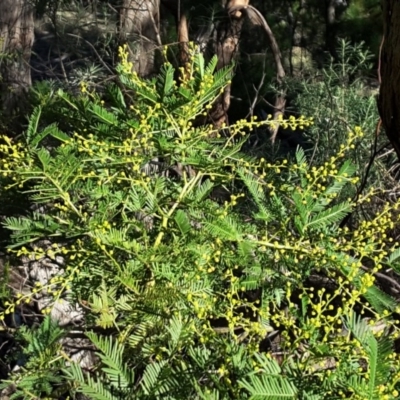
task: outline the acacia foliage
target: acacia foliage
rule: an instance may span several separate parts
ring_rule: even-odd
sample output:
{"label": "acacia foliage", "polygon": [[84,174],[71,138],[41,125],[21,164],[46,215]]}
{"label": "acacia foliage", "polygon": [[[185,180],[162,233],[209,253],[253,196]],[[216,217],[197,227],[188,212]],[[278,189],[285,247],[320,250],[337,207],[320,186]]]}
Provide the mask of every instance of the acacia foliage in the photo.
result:
{"label": "acacia foliage", "polygon": [[[29,399],[81,392],[91,399],[188,399],[253,399],[396,398],[398,394],[398,358],[391,347],[398,335],[396,302],[376,286],[374,274],[387,265],[397,268],[398,246],[386,237],[386,230],[392,228],[398,205],[383,205],[373,220],[363,221],[352,231],[339,227],[344,217],[370,198],[367,193],[356,201],[340,199],[340,192],[357,183],[354,166],[346,159],[346,151],[363,136],[361,129],[355,127],[337,153],[320,166],[309,167],[305,151],[298,149],[294,162],[283,159],[274,163],[244,155],[241,151],[247,131],[261,125],[256,120],[240,121],[228,129],[201,125],[201,118],[232,77],[231,67],[215,72],[216,58],[207,63],[195,50],[179,81],[174,81],[175,69],[166,62],[158,78],[142,80],[132,70],[125,51],[121,48],[120,83],[109,87],[106,95],[95,94],[83,81],[79,98],[61,91],[50,101],[64,128],[41,123],[42,107],[35,109],[23,140],[16,143],[4,137],[0,146],[2,187],[25,193],[41,211],[6,219],[5,226],[13,233],[9,252],[38,258],[63,256],[67,267],[45,284],[34,289],[52,295],[54,302],[64,301],[77,302],[85,307],[84,323],[80,328],[96,348],[99,363],[89,373],[71,361],[56,341],[69,335],[68,328],[56,328],[51,305],[41,310],[48,315],[38,329],[21,328],[26,364],[12,375],[2,386],[15,383],[14,398]],[[14,311],[17,305],[35,294],[24,294],[6,304],[0,318]],[[285,127],[307,127],[312,121],[303,117],[281,121]],[[50,238],[54,245],[45,251],[34,244],[42,238]]]}

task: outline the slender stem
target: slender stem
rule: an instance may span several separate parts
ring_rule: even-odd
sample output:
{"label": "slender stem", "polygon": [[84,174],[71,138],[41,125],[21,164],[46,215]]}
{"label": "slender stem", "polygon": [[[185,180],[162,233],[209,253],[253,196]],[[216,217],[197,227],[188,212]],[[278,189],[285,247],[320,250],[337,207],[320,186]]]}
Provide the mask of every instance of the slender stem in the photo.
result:
{"label": "slender stem", "polygon": [[181,192],[177,200],[173,205],[167,214],[163,216],[162,227],[161,225],[161,230],[158,235],[154,244],[154,248],[157,248],[161,243],[162,239],[164,235],[164,230],[167,228],[169,220],[179,205],[186,196],[193,188],[199,181],[203,175],[199,173],[186,183]]}

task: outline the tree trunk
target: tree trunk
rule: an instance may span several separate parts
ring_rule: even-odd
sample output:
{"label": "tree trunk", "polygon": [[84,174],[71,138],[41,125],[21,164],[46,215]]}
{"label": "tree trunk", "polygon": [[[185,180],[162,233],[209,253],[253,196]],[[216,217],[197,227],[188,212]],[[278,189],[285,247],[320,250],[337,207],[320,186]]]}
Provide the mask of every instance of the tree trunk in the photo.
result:
{"label": "tree trunk", "polygon": [[382,0],[383,15],[384,21],[384,41],[381,49],[379,73],[381,81],[380,92],[378,100],[378,105],[383,127],[400,160],[400,63],[400,2],[397,0]]}
{"label": "tree trunk", "polygon": [[121,44],[128,43],[130,52],[130,61],[133,62],[133,69],[141,76],[148,76],[154,73],[156,68],[155,61],[155,56],[156,48],[161,45],[159,33],[159,0],[121,0],[122,2],[120,9],[119,22],[119,39]]}
{"label": "tree trunk", "polygon": [[26,94],[31,85],[31,70],[29,65],[34,37],[34,31],[33,8],[29,0],[0,0],[0,7],[0,94],[2,110],[5,117],[15,117],[25,113],[28,104]]}
{"label": "tree trunk", "polygon": [[327,49],[335,60],[337,59],[336,42],[336,32],[337,28],[336,17],[336,0],[326,0],[326,14],[325,12],[326,29],[325,33],[326,37],[326,47]]}
{"label": "tree trunk", "polygon": [[[229,20],[221,21],[218,29],[216,47],[216,52],[218,59],[217,69],[220,69],[230,64],[238,52],[239,46],[238,48],[243,22],[243,17],[241,16],[238,18],[233,18]],[[228,85],[221,96],[215,101],[212,109],[209,114],[209,118],[215,127],[221,127],[224,123],[228,124],[228,117],[227,113],[230,105],[231,85]]]}
{"label": "tree trunk", "polygon": [[[186,67],[189,60],[189,36],[188,15],[187,17],[188,12],[187,8],[182,7],[181,1],[171,0],[161,0],[161,4],[168,9],[174,18],[177,32],[178,52],[178,59],[179,67]],[[185,69],[184,71],[185,75],[187,72]]]}

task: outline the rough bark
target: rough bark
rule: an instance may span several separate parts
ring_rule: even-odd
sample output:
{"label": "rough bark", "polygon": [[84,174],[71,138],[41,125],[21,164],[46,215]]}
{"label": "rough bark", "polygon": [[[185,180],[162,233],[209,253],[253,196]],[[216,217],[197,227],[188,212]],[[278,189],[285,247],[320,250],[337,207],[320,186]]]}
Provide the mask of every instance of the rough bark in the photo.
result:
{"label": "rough bark", "polygon": [[326,29],[325,33],[326,37],[326,48],[335,59],[337,59],[336,44],[336,32],[337,28],[336,19],[336,0],[327,0],[326,5],[326,11],[325,15]]}
{"label": "rough bark", "polygon": [[180,65],[183,65],[182,66],[186,65],[189,60],[189,52],[188,48],[189,38],[188,21],[185,13],[180,16],[180,17],[178,21],[178,36],[180,60]]}
{"label": "rough bark", "polygon": [[349,0],[325,0],[325,20],[326,28],[325,33],[326,47],[327,49],[335,60],[339,59],[338,58],[337,51],[337,42],[338,22],[341,16],[348,6],[349,4]]}
{"label": "rough bark", "polygon": [[[278,90],[275,99],[274,109],[273,116],[274,121],[278,121],[280,117],[283,117],[285,111],[286,103],[286,90],[283,86],[283,82],[286,74],[283,65],[281,52],[277,41],[274,34],[266,21],[263,16],[260,16],[261,20],[260,24],[263,28],[267,36],[269,43],[269,45],[273,55],[276,69],[276,78],[278,86]],[[271,137],[272,144],[275,140],[279,129],[279,123],[277,122],[270,127]],[[255,11],[259,12],[257,9],[252,9]]]}
{"label": "rough bark", "polygon": [[188,19],[187,12],[188,14],[188,9],[184,7],[179,0],[161,0],[161,4],[171,13],[174,18],[177,32],[177,39],[179,48],[178,55],[178,62],[180,67],[185,67],[189,60],[189,32]]}
{"label": "rough bark", "polygon": [[389,139],[395,150],[400,161],[400,54],[399,50],[400,46],[400,2],[397,0],[382,0],[383,15],[384,21],[384,41],[381,48],[380,69],[380,75],[381,83],[378,101],[379,110],[383,126]]}
{"label": "rough bark", "polygon": [[119,39],[121,44],[129,43],[130,53],[130,61],[132,61],[134,70],[141,76],[148,76],[155,72],[155,56],[156,48],[160,45],[159,30],[159,0],[122,0],[119,18]]}
{"label": "rough bark", "polygon": [[[226,6],[228,12],[231,17],[242,20],[243,16],[247,16],[252,23],[252,24],[261,26],[267,36],[268,42],[273,55],[276,69],[276,77],[278,85],[278,89],[274,106],[274,120],[277,121],[284,114],[286,103],[286,89],[282,86],[285,76],[285,72],[282,61],[282,57],[279,46],[273,33],[268,23],[265,18],[258,9],[249,4],[249,0],[230,0]],[[279,128],[279,122],[274,123],[270,128],[271,136],[271,141],[274,142]]]}
{"label": "rough bark", "polygon": [[310,52],[307,48],[310,40],[313,36],[307,23],[310,19],[309,14],[309,5],[306,0],[300,0],[298,10],[294,13],[292,1],[286,0],[286,5],[288,9],[287,18],[289,24],[288,29],[291,39],[291,43],[288,55],[284,60],[287,68],[291,76],[300,77],[304,71],[312,67],[312,57]]}
{"label": "rough bark", "polygon": [[24,113],[27,105],[27,98],[26,94],[31,85],[31,70],[29,65],[34,37],[34,31],[33,8],[29,0],[0,0],[0,7],[0,93],[2,110],[6,118]]}
{"label": "rough bark", "polygon": [[[243,17],[228,20],[221,22],[218,28],[216,47],[216,52],[218,59],[217,69],[220,69],[230,64],[237,54],[240,36],[243,23]],[[227,112],[230,105],[231,85],[228,85],[225,89],[223,93],[215,102],[212,109],[209,114],[209,118],[215,127],[221,127],[223,124],[228,123],[228,117]]]}

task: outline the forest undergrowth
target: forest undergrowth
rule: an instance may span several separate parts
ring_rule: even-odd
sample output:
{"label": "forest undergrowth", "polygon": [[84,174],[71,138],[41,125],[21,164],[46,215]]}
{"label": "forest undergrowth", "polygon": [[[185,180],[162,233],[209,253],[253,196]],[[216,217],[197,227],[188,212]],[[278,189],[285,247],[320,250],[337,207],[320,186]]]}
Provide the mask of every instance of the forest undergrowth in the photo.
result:
{"label": "forest undergrowth", "polygon": [[[392,161],[375,129],[378,120],[369,95],[361,96],[362,82],[342,80],[355,65],[343,44],[343,65],[333,63],[319,72],[320,78],[297,89],[296,108],[301,113],[279,121],[283,130],[303,133],[307,144],[288,151],[262,152],[265,147],[249,150],[249,141],[275,123],[271,118],[243,120],[219,129],[201,122],[233,76],[233,66],[216,71],[216,56],[208,62],[193,49],[188,66],[179,72],[166,60],[158,77],[146,80],[133,73],[125,47],[120,49],[119,80],[100,93],[83,81],[77,97],[62,89],[42,97],[31,116],[25,133],[16,140],[2,136],[0,147],[1,200],[25,197],[30,202],[25,212],[5,217],[3,226],[10,234],[8,245],[9,271],[20,257],[33,261],[54,260],[61,264],[43,281],[28,281],[29,290],[17,292],[2,284],[0,317],[3,331],[13,336],[13,351],[3,351],[8,376],[0,385],[12,399],[80,398],[99,399],[398,399],[400,383],[398,346],[400,308],[396,299],[400,251],[396,234],[399,204],[393,188],[396,172],[387,168]],[[78,335],[89,340],[85,352],[97,354],[90,368],[82,367],[62,343]],[[77,308],[80,319],[61,327],[54,318],[56,306],[67,303]],[[43,315],[13,328],[8,321],[23,314],[28,306]],[[367,60],[360,51],[354,53],[359,64]],[[42,295],[50,300],[46,303],[36,301]]]}

